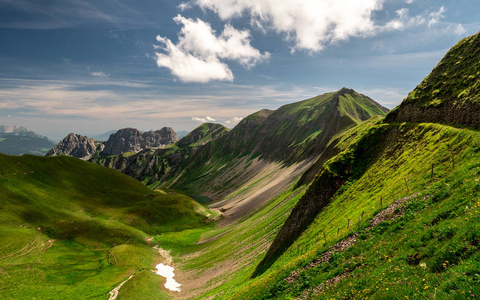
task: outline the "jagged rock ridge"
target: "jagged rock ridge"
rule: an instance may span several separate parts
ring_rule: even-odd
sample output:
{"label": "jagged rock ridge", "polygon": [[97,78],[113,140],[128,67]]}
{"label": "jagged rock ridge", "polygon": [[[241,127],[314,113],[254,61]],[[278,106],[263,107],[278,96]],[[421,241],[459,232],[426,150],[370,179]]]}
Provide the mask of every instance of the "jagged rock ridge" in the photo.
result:
{"label": "jagged rock ridge", "polygon": [[96,156],[102,156],[115,155],[130,152],[139,152],[145,149],[166,147],[179,140],[173,128],[165,127],[159,130],[141,133],[138,129],[130,128],[121,129],[110,135],[109,139],[105,142],[98,141],[78,134],[71,133],[46,154],[49,156],[54,156],[58,155],[71,156],[85,160],[89,160]]}
{"label": "jagged rock ridge", "polygon": [[165,147],[178,141],[178,137],[174,130],[170,127],[163,127],[162,129],[154,131],[142,132],[133,128],[127,128],[118,130],[117,132],[111,135],[109,139],[105,143],[105,147],[102,153],[104,155],[115,155],[127,152],[138,152],[145,149],[154,148],[160,148]]}
{"label": "jagged rock ridge", "polygon": [[201,125],[170,147],[158,149],[146,149],[132,155],[121,154],[108,156],[98,156],[94,157],[89,161],[111,168],[116,169],[128,175],[141,181],[145,181],[150,184],[163,180],[171,171],[176,169],[201,146],[212,140],[219,138],[229,130],[225,126],[218,124],[206,123]]}
{"label": "jagged rock ridge", "polygon": [[70,156],[78,158],[84,160],[88,160],[94,156],[97,153],[103,150],[104,145],[100,142],[94,140],[94,139],[74,133],[71,133],[68,135],[53,148],[47,152],[46,156]]}

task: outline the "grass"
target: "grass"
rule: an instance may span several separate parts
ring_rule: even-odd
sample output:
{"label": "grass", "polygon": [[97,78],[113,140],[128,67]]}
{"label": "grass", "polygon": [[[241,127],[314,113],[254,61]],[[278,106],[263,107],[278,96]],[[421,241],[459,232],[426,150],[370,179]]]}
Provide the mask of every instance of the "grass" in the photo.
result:
{"label": "grass", "polygon": [[[152,191],[137,181],[119,172],[69,157],[37,157],[28,155],[17,157],[0,155],[0,272],[0,288],[2,297],[9,299],[71,299],[75,298],[92,299],[106,299],[110,290],[134,273],[148,278],[145,283],[140,284],[139,279],[135,279],[136,293],[145,295],[158,288],[160,281],[144,274],[142,270],[149,272],[162,259],[146,239],[161,233],[203,227],[213,213],[189,197],[170,191]],[[159,291],[151,295],[161,295],[165,296],[165,292]]]}
{"label": "grass", "polygon": [[[445,126],[429,124],[414,125],[408,124],[392,124],[382,130],[389,141],[382,150],[382,155],[360,176],[346,185],[342,192],[336,195],[328,206],[321,211],[312,223],[286,252],[260,277],[246,280],[218,298],[266,299],[271,298],[290,299],[304,294],[317,299],[356,299],[363,298],[386,299],[396,298],[425,299],[432,298],[434,294],[440,299],[466,299],[479,294],[477,273],[480,269],[478,246],[480,238],[479,220],[480,216],[480,183],[479,172],[480,162],[477,153],[480,149],[480,135],[477,131],[460,130]],[[367,234],[366,229],[369,219],[393,201],[416,192],[422,193],[406,204],[406,211],[403,217],[394,221],[386,221]],[[334,255],[330,263],[302,271],[301,267],[306,266],[333,244],[356,231],[360,236],[359,241],[347,251]],[[313,289],[341,274],[348,276],[335,285],[326,284],[322,291]],[[293,270],[299,270],[300,279],[291,284],[284,280]],[[433,183],[431,175],[432,163],[434,167]],[[452,162],[452,151],[455,162],[455,169]],[[379,129],[386,125],[375,125]],[[409,187],[407,191],[405,178]],[[327,238],[325,243],[324,232]]]}

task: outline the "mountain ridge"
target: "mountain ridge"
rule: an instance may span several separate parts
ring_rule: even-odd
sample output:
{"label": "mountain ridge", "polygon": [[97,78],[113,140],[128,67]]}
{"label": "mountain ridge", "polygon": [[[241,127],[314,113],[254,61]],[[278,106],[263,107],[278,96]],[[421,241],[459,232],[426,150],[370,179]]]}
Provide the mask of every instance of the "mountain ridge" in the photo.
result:
{"label": "mountain ridge", "polygon": [[13,125],[14,126],[0,125],[0,152],[9,155],[20,155],[24,154],[45,155],[49,149],[55,145],[55,143],[45,136],[40,135],[30,130],[25,127]]}

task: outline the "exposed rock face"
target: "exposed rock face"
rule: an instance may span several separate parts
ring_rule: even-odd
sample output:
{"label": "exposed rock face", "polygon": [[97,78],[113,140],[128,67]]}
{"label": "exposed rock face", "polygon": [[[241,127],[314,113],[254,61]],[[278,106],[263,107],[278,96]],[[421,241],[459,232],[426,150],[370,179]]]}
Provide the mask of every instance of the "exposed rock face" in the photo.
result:
{"label": "exposed rock face", "polygon": [[161,128],[163,129],[143,133],[137,129],[129,128],[122,129],[111,135],[107,142],[105,142],[105,147],[101,155],[115,155],[127,152],[138,152],[148,148],[160,148],[165,147],[178,141],[178,136],[172,128],[168,127]]}
{"label": "exposed rock face", "polygon": [[71,133],[61,141],[53,148],[47,152],[46,156],[57,156],[61,155],[66,156],[70,156],[82,159],[83,160],[89,160],[97,151],[101,151],[104,147],[102,143],[98,142],[93,139],[73,133]]}

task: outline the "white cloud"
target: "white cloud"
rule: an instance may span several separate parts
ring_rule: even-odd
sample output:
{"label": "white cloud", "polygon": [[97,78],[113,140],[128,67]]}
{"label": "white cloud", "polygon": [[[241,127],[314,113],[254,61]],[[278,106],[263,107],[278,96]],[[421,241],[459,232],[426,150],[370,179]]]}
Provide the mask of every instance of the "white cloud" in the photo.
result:
{"label": "white cloud", "polygon": [[192,117],[192,120],[197,121],[203,123],[213,122],[217,121],[213,118],[209,116],[207,116],[203,118],[199,117]]}
{"label": "white cloud", "polygon": [[99,72],[92,72],[89,74],[93,77],[103,78],[107,78],[110,76],[102,71],[97,71]]}
{"label": "white cloud", "polygon": [[425,17],[421,15],[412,16],[414,17],[409,16],[409,11],[407,8],[403,8],[396,11],[397,17],[397,18],[388,22],[383,28],[389,30],[404,30],[408,28],[414,27],[425,23],[426,21]]}
{"label": "white cloud", "polygon": [[216,36],[215,32],[209,24],[199,19],[195,20],[185,18],[179,15],[173,19],[182,26],[177,44],[175,44],[168,38],[157,36],[157,41],[164,46],[155,46],[156,50],[161,49],[165,52],[156,52],[156,61],[158,66],[170,69],[173,75],[177,77],[184,82],[200,82],[205,83],[214,80],[233,81],[233,73],[224,61],[226,60],[235,61],[247,68],[252,67],[261,62],[269,57],[269,53],[262,53],[250,45],[250,33],[246,30],[240,31],[227,24],[220,35]]}
{"label": "white cloud", "polygon": [[[291,1],[267,0],[192,0],[187,4],[191,6],[196,5],[203,9],[212,11],[224,20],[242,17],[249,17],[252,25],[264,32],[272,30],[284,36],[285,40],[293,43],[292,50],[305,50],[313,52],[321,51],[330,44],[354,37],[364,37],[373,36],[386,31],[401,31],[423,25],[430,27],[440,22],[444,17],[446,10],[443,5],[436,11],[428,11],[412,16],[407,8],[403,8],[396,11],[396,17],[384,23],[375,22],[374,14],[382,9],[387,0],[295,0]],[[411,4],[416,0],[405,0],[406,4]]]}
{"label": "white cloud", "polygon": [[225,125],[226,124],[230,126],[234,126],[238,124],[243,118],[244,117],[235,117],[231,118],[225,121]]}
{"label": "white cloud", "polygon": [[381,10],[384,0],[341,0],[303,0],[289,1],[267,0],[191,0],[201,8],[210,10],[218,14],[222,20],[227,20],[242,16],[246,13],[251,19],[251,23],[263,29],[271,29],[284,36],[286,40],[294,42],[293,50],[304,49],[311,51],[319,51],[332,42],[347,39],[354,36],[369,36],[375,33],[376,28],[372,18],[372,12]]}
{"label": "white cloud", "polygon": [[437,23],[438,23],[439,20],[445,18],[444,14],[446,11],[445,7],[443,6],[442,5],[438,11],[429,13],[429,17],[430,17],[428,24],[429,27]]}
{"label": "white cloud", "polygon": [[93,71],[93,73],[90,69],[90,67],[87,67],[88,73],[89,71],[90,76],[98,78],[108,78],[109,76],[109,74],[107,74],[102,71]]}
{"label": "white cloud", "polygon": [[403,8],[396,11],[397,18],[390,21],[385,24],[385,26],[380,26],[379,29],[382,30],[398,30],[402,31],[406,29],[416,27],[425,24],[427,24],[429,28],[438,23],[441,19],[445,18],[445,14],[446,10],[444,6],[442,6],[436,11],[427,11],[423,13],[414,16],[410,16],[408,8]]}

